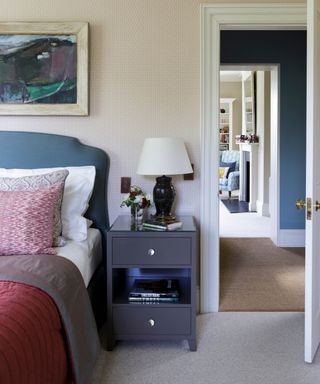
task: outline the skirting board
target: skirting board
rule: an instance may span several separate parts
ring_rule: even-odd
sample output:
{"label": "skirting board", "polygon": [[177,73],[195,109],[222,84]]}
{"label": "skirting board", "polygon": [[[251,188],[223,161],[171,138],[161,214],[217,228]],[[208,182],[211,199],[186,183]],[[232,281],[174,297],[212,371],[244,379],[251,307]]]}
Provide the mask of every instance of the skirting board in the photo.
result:
{"label": "skirting board", "polygon": [[305,247],[305,230],[297,230],[285,229],[281,229],[279,232],[278,242],[278,246],[281,247]]}
{"label": "skirting board", "polygon": [[256,205],[258,214],[260,214],[262,216],[270,217],[269,208],[269,204],[264,203],[258,200],[257,199]]}

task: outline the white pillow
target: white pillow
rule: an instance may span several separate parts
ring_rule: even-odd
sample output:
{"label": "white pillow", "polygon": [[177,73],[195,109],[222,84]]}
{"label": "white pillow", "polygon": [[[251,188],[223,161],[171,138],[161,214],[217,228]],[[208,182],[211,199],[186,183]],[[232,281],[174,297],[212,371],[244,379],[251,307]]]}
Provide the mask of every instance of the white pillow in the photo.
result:
{"label": "white pillow", "polygon": [[24,176],[42,174],[58,170],[66,169],[70,172],[65,182],[65,185],[61,209],[62,231],[62,236],[68,239],[78,241],[82,241],[87,239],[87,229],[90,225],[90,221],[83,217],[88,208],[90,199],[93,191],[96,171],[94,166],[81,166],[77,167],[62,167],[50,168],[28,169],[10,169],[0,168],[0,177],[12,177],[12,178]]}

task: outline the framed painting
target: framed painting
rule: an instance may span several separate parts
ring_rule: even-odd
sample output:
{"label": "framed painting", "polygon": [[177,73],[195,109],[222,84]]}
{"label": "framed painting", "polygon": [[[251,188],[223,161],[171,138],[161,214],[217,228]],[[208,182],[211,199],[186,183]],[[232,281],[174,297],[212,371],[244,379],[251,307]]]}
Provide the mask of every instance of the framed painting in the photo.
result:
{"label": "framed painting", "polygon": [[88,115],[88,23],[82,22],[50,23],[27,22],[15,23],[0,23],[0,115]]}

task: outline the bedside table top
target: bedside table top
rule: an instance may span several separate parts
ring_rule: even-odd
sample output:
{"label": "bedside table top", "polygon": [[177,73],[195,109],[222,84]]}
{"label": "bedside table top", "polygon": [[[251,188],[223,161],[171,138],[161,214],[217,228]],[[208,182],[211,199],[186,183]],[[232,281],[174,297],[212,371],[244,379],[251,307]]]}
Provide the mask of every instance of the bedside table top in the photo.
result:
{"label": "bedside table top", "polygon": [[142,228],[142,224],[138,225],[132,224],[131,217],[130,215],[119,215],[114,222],[108,231],[117,231],[140,232],[157,233],[180,232],[192,232],[196,231],[196,228],[193,216],[177,216],[175,220],[180,221],[183,223],[182,227],[176,230],[172,231],[153,231]]}

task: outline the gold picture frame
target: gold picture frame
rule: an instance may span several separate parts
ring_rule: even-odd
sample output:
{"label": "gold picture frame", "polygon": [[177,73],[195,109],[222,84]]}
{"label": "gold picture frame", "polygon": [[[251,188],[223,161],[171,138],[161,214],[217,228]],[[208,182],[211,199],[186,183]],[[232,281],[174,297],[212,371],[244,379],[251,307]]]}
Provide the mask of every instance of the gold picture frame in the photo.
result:
{"label": "gold picture frame", "polygon": [[0,115],[74,115],[85,116],[89,115],[88,106],[88,36],[89,26],[87,22],[9,22],[0,24],[0,70],[0,103]]}

